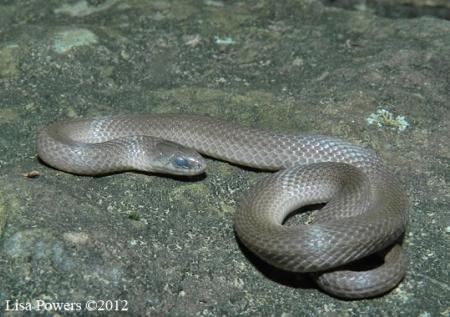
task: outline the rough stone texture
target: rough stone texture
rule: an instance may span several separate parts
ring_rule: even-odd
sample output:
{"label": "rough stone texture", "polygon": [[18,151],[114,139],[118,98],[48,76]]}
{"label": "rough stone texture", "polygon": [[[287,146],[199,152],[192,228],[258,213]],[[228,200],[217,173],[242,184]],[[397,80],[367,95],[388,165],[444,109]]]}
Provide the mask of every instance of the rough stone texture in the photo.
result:
{"label": "rough stone texture", "polygon": [[393,18],[413,18],[421,16],[433,16],[445,19],[450,20],[450,0],[321,0],[324,4],[333,6],[362,11],[368,11],[381,16]]}
{"label": "rough stone texture", "polygon": [[[83,303],[89,300],[127,300],[129,311],[109,314],[113,316],[259,315],[288,316],[449,316],[449,260],[450,148],[448,144],[450,125],[450,22],[433,18],[389,20],[364,12],[323,6],[318,0],[276,1],[42,1],[2,1],[0,5],[0,303],[1,315],[13,315],[4,311],[6,300],[21,303]],[[206,177],[190,180],[127,172],[103,177],[80,177],[50,169],[35,157],[35,132],[40,125],[66,118],[130,112],[178,112],[203,113],[257,127],[281,131],[322,133],[350,139],[377,151],[392,166],[405,185],[410,198],[410,222],[405,242],[410,261],[409,273],[401,285],[385,297],[359,301],[343,301],[324,294],[304,278],[297,278],[262,264],[238,244],[233,233],[232,216],[241,194],[264,174],[209,159]],[[366,119],[382,107],[406,118],[410,125],[403,133],[387,126],[367,125]],[[64,37],[66,50],[55,50],[54,42],[62,34],[89,34],[89,41],[70,36]],[[38,170],[41,176],[29,178],[22,173]],[[36,311],[13,316],[37,316]]]}

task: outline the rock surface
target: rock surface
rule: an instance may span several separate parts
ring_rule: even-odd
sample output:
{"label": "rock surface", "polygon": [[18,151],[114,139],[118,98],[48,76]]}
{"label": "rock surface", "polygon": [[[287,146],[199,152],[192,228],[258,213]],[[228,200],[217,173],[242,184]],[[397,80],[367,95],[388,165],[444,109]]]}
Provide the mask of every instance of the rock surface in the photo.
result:
{"label": "rock surface", "polygon": [[[33,311],[13,314],[17,316],[37,316],[43,304],[66,303],[74,316],[87,314],[75,305],[90,300],[114,300],[121,309],[127,300],[129,311],[113,312],[112,316],[449,316],[449,264],[450,146],[450,22],[430,17],[390,20],[362,11],[348,11],[309,0],[269,1],[85,1],[25,1],[2,1],[0,11],[0,315],[14,315],[4,310],[19,303]],[[358,301],[344,301],[328,296],[302,277],[280,272],[258,261],[238,243],[232,228],[232,216],[242,193],[265,174],[209,159],[206,177],[194,181],[128,172],[102,177],[80,177],[54,170],[37,159],[34,140],[38,127],[60,119],[134,112],[182,112],[207,114],[250,126],[287,132],[328,134],[351,140],[375,150],[395,171],[404,184],[410,198],[410,222],[404,243],[410,260],[408,275],[398,288],[383,297]],[[381,109],[392,112],[392,120],[370,125],[367,120]],[[394,122],[400,115],[409,125],[402,131],[397,130]],[[46,306],[49,317],[64,314],[58,307]]]}

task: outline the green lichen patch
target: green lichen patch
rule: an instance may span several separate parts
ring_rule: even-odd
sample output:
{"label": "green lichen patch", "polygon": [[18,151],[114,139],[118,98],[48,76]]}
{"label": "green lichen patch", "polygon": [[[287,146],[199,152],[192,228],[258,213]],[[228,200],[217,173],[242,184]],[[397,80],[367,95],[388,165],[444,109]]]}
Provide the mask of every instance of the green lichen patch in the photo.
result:
{"label": "green lichen patch", "polygon": [[0,123],[4,123],[11,122],[15,121],[18,117],[18,112],[12,109],[6,108],[4,109],[0,109]]}
{"label": "green lichen patch", "polygon": [[16,44],[11,44],[0,48],[0,78],[3,77],[16,76],[19,72],[17,54],[18,54],[19,46]]}
{"label": "green lichen patch", "polygon": [[170,199],[177,203],[177,204],[185,207],[194,208],[195,206],[199,206],[199,202],[204,202],[209,195],[209,191],[206,185],[197,183],[193,183],[188,185],[179,186],[174,189],[170,195]]}
{"label": "green lichen patch", "polygon": [[128,217],[130,220],[139,221],[141,218],[141,216],[139,212],[135,211],[131,211],[128,213]]}
{"label": "green lichen patch", "polygon": [[109,8],[117,2],[117,0],[107,0],[103,2],[96,6],[90,5],[88,1],[82,0],[72,4],[65,4],[58,8],[53,11],[57,14],[64,14],[75,17],[81,17],[85,16],[101,11],[105,10]]}
{"label": "green lichen patch", "polygon": [[5,224],[6,224],[7,210],[5,201],[3,200],[1,196],[0,197],[0,235],[1,237]]}

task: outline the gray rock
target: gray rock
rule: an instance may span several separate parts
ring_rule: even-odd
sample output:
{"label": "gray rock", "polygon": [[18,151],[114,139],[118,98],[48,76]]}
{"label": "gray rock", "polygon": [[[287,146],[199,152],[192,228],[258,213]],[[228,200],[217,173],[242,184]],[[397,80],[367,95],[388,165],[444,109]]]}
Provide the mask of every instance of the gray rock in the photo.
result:
{"label": "gray rock", "polygon": [[[26,0],[0,3],[0,262],[0,315],[5,314],[7,299],[10,305],[31,303],[32,313],[22,312],[24,316],[39,315],[38,307],[50,308],[46,315],[64,314],[63,310],[74,310],[74,316],[87,314],[75,304],[83,305],[89,300],[110,300],[121,309],[128,302],[128,311],[113,311],[112,316],[447,316],[449,312],[449,217],[450,111],[450,22],[434,18],[402,19],[394,20],[378,17],[366,11],[348,11],[309,0],[232,2],[228,1],[66,1]],[[408,275],[398,288],[383,297],[359,301],[343,301],[326,295],[303,277],[297,277],[264,265],[238,244],[233,232],[232,219],[240,195],[256,181],[267,175],[209,159],[206,178],[188,180],[135,173],[116,174],[102,177],[80,177],[53,170],[36,158],[35,134],[38,127],[60,119],[135,112],[182,112],[207,114],[251,126],[279,131],[319,133],[346,138],[375,150],[395,171],[405,185],[410,199],[410,222],[404,243],[411,262]],[[67,30],[83,30],[84,41],[71,32],[68,49],[55,51],[55,39]],[[382,108],[393,115],[369,125],[367,120]],[[400,117],[409,124],[401,131],[395,127]],[[43,305],[56,303],[69,303],[68,309]],[[22,175],[34,170],[41,175],[33,178]]]}

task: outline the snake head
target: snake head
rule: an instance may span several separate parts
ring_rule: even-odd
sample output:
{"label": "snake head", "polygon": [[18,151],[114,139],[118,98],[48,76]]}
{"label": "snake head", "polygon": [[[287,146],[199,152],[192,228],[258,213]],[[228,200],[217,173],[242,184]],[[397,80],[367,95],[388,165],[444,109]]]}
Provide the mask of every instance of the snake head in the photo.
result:
{"label": "snake head", "polygon": [[137,169],[146,171],[170,174],[175,175],[195,175],[203,173],[206,167],[206,164],[204,159],[199,153],[192,149],[180,145],[176,143],[161,139],[156,139],[156,142],[155,142],[142,151],[143,156],[140,160],[140,165]]}

